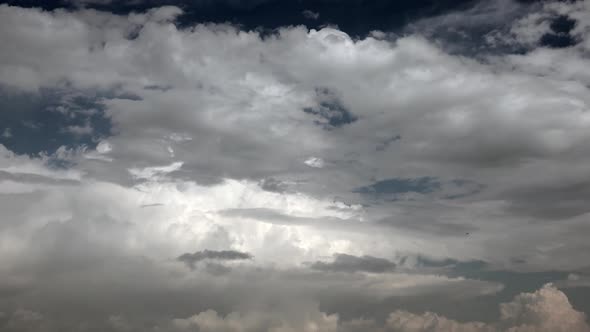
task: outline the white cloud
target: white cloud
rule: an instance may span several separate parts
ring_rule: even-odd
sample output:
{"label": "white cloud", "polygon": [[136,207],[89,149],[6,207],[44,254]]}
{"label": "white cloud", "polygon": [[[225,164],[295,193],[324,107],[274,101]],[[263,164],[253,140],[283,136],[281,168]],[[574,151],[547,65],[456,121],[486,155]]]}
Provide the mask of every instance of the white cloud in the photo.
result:
{"label": "white cloud", "polygon": [[206,332],[247,332],[251,331],[284,332],[320,332],[336,332],[338,317],[335,315],[327,315],[317,311],[313,311],[305,315],[301,321],[291,323],[280,318],[277,314],[269,313],[249,313],[244,315],[234,312],[229,314],[225,317],[220,317],[215,311],[209,310],[185,319],[175,319],[171,324],[180,331],[191,331],[196,330]]}
{"label": "white cloud", "polygon": [[[451,54],[417,33],[387,41],[383,32],[358,40],[335,28],[284,27],[268,37],[225,24],[201,24],[180,29],[172,21],[182,12],[173,6],[125,16],[89,10],[53,11],[0,6],[0,38],[12,47],[0,51],[0,84],[32,93],[47,87],[91,91],[127,93],[135,98],[99,98],[113,124],[113,135],[99,143],[94,151],[61,148],[55,155],[32,158],[16,155],[0,145],[0,211],[0,275],[10,290],[34,287],[40,292],[23,299],[48,305],[61,299],[100,295],[108,305],[121,305],[121,293],[200,305],[196,315],[176,322],[179,328],[243,331],[268,328],[272,331],[329,331],[336,328],[335,315],[315,311],[307,317],[276,319],[253,308],[279,298],[331,298],[342,293],[382,301],[389,296],[430,296],[443,293],[450,299],[492,295],[503,288],[498,283],[447,276],[392,272],[383,274],[310,272],[304,265],[340,253],[375,256],[393,260],[401,253],[413,252],[458,260],[485,260],[490,266],[515,269],[512,255],[522,257],[526,269],[574,269],[586,264],[588,204],[579,198],[590,194],[587,177],[590,127],[587,63],[588,1],[547,6],[516,23],[506,38],[528,46],[548,28],[535,17],[563,13],[578,19],[574,32],[582,43],[567,49],[536,49],[522,55],[488,57],[483,61]],[[522,295],[502,307],[503,317],[499,324],[464,323],[432,313],[419,315],[400,310],[392,315],[387,327],[403,331],[485,331],[493,329],[556,331],[588,328],[579,314],[568,304],[562,293],[549,286],[535,293]],[[400,185],[386,190],[408,191],[398,201],[384,202],[379,195],[362,195],[354,190],[390,178],[413,179],[427,176],[440,179],[441,187],[422,195]],[[254,260],[189,271],[173,259],[182,253],[204,250],[239,250],[253,255]],[[379,325],[369,318],[345,322],[347,330],[369,330]],[[116,328],[127,328],[123,313],[99,320]],[[499,20],[503,16],[484,5],[482,15]],[[72,163],[67,170],[52,166],[56,159]],[[105,278],[96,288],[88,287],[86,280]],[[445,24],[452,24],[462,17],[449,16]],[[88,126],[72,130],[89,134]],[[109,292],[110,282],[121,287]]]}
{"label": "white cloud", "polygon": [[84,126],[69,126],[67,127],[62,131],[71,133],[78,136],[91,135],[94,133],[94,129],[89,125],[91,124],[87,122]]}
{"label": "white cloud", "polygon": [[499,322],[492,324],[487,324],[479,322],[458,322],[430,312],[418,315],[403,311],[398,311],[391,314],[387,322],[387,328],[392,331],[409,332],[435,331],[440,332],[452,331],[473,332],[488,332],[497,331],[520,332],[530,331],[545,332],[559,332],[574,331],[579,332],[590,331],[590,327],[587,322],[584,314],[575,310],[571,305],[565,294],[550,284],[548,284],[536,292],[519,294],[510,302],[501,304],[500,309],[501,317]]}
{"label": "white cloud", "polygon": [[156,166],[141,168],[133,168],[129,169],[129,173],[134,177],[138,179],[145,179],[152,180],[156,179],[161,176],[170,173],[180,170],[184,162],[173,162],[172,164],[164,166]]}
{"label": "white cloud", "polygon": [[[58,85],[65,79],[78,89],[115,88],[134,94],[141,98],[103,100],[117,134],[108,139],[113,149],[104,154],[88,152],[72,172],[87,173],[89,178],[128,183],[128,169],[145,178],[168,172],[153,165],[172,165],[170,158],[184,162],[178,176],[206,184],[218,183],[227,178],[259,180],[270,175],[291,184],[289,190],[324,199],[336,199],[356,203],[366,203],[351,190],[378,180],[396,177],[438,176],[444,179],[470,178],[486,189],[474,202],[432,202],[432,196],[405,195],[410,199],[427,200],[423,203],[367,207],[363,220],[373,222],[388,217],[399,232],[408,232],[404,225],[417,225],[407,239],[396,239],[399,250],[416,250],[490,260],[506,260],[509,252],[520,248],[514,237],[508,235],[507,246],[495,246],[492,239],[507,222],[512,226],[514,236],[537,240],[552,233],[551,227],[542,228],[544,233],[529,233],[527,217],[537,212],[540,201],[545,209],[540,213],[557,219],[571,216],[532,192],[554,194],[567,174],[573,186],[585,178],[589,119],[585,111],[590,102],[586,88],[557,74],[540,78],[528,72],[447,54],[434,44],[414,34],[392,41],[368,38],[355,40],[337,29],[308,30],[302,27],[283,28],[268,38],[225,25],[201,25],[181,30],[169,21],[180,13],[170,6],[143,14],[120,16],[88,10],[47,12],[6,6],[0,7],[3,38],[18,46],[2,53],[3,70],[25,73],[0,75],[1,82],[28,90]],[[327,102],[336,103],[359,118],[355,121],[329,131],[315,124],[313,117],[301,110]],[[479,230],[467,243],[472,250],[436,241],[439,221]],[[52,29],[50,44],[30,32],[41,25]],[[553,251],[537,257],[539,266],[558,263]],[[573,204],[572,215],[588,212],[584,204]],[[375,151],[392,137],[400,137],[385,150]],[[407,220],[420,213],[420,224]],[[109,167],[99,161],[113,161]],[[545,174],[556,174],[551,180]]]}
{"label": "white cloud", "polygon": [[493,332],[506,331],[511,332],[528,331],[547,332],[551,331],[558,332],[562,331],[577,332],[589,331],[590,327],[586,322],[583,314],[573,309],[564,294],[549,284],[534,293],[524,293],[515,297],[513,301],[501,305],[501,319],[497,322],[492,323],[474,322],[459,322],[431,312],[418,315],[405,311],[396,311],[390,314],[383,327],[373,320],[362,319],[342,320],[336,315],[328,315],[317,310],[305,311],[303,315],[299,314],[299,321],[294,327],[282,319],[280,314],[272,312],[251,312],[244,314],[233,312],[224,317],[212,310],[204,311],[189,318],[172,320],[172,325],[180,331],[187,331],[193,329],[212,332],[239,331],[263,331],[267,332],[288,331],[320,331],[409,332]]}
{"label": "white cloud", "polygon": [[[226,25],[199,25],[181,30],[170,22],[180,11],[169,6],[146,13],[120,16],[88,10],[47,12],[4,5],[0,7],[2,39],[15,46],[2,53],[2,84],[33,91],[41,87],[61,86],[64,79],[77,89],[118,89],[137,95],[138,99],[102,99],[117,134],[108,139],[113,148],[105,158],[87,153],[87,160],[76,160],[78,172],[86,172],[90,178],[126,183],[129,169],[150,177],[161,171],[149,165],[171,165],[170,156],[183,161],[181,176],[205,184],[218,183],[226,178],[260,180],[270,175],[293,184],[290,190],[328,199],[336,197],[348,202],[365,203],[350,191],[379,179],[426,176],[472,179],[486,189],[476,202],[435,202],[443,206],[423,219],[445,219],[481,230],[469,240],[473,254],[494,253],[485,259],[506,259],[504,250],[487,244],[504,223],[511,223],[519,237],[524,235],[528,218],[542,201],[543,215],[558,219],[588,213],[586,205],[574,202],[569,214],[528,192],[547,192],[550,198],[567,174],[573,185],[585,179],[589,119],[586,111],[590,102],[585,86],[553,69],[542,79],[524,67],[515,71],[495,62],[487,63],[448,54],[424,38],[412,34],[393,41],[368,38],[356,40],[336,29],[308,30],[302,27],[283,28],[267,38]],[[313,116],[301,111],[328,102],[336,103],[359,118],[354,122],[329,130],[315,124]],[[372,222],[388,216],[394,220],[414,214],[412,205],[370,206],[364,220]],[[587,7],[578,4],[551,9],[581,18]],[[568,53],[581,64],[586,63],[575,50],[554,50]],[[464,255],[466,251],[440,244],[455,255]],[[28,33],[45,26],[49,36]],[[375,149],[399,136],[385,151]],[[432,207],[432,196],[417,197]],[[426,226],[417,229],[436,233],[437,228]],[[421,249],[435,252],[441,248],[429,245]],[[574,33],[585,36],[582,22]],[[312,168],[324,167],[327,159],[331,164],[320,173]],[[542,264],[561,261],[549,256]],[[116,161],[107,167],[101,161]],[[425,232],[417,241],[432,235]],[[407,251],[416,249],[400,243]],[[551,180],[545,174],[556,174]]]}
{"label": "white cloud", "polygon": [[322,168],[324,167],[324,163],[323,159],[315,157],[311,157],[307,159],[303,162],[307,165],[314,168]]}
{"label": "white cloud", "polygon": [[424,332],[428,331],[439,332],[492,332],[496,331],[493,327],[489,326],[484,323],[476,322],[463,323],[448,319],[445,317],[429,312],[420,315],[416,315],[405,311],[398,311],[391,314],[387,321],[387,327],[389,331],[404,332]]}
{"label": "white cloud", "polygon": [[590,331],[590,326],[586,323],[586,318],[584,314],[575,310],[570,304],[566,295],[550,284],[533,293],[525,293],[519,295],[511,302],[500,305],[501,319],[511,326],[508,330],[516,332],[521,331],[533,331],[546,332],[553,331],[557,332],[574,331]]}
{"label": "white cloud", "polygon": [[106,154],[112,151],[112,145],[107,141],[102,141],[98,143],[96,147],[96,151],[101,154]]}

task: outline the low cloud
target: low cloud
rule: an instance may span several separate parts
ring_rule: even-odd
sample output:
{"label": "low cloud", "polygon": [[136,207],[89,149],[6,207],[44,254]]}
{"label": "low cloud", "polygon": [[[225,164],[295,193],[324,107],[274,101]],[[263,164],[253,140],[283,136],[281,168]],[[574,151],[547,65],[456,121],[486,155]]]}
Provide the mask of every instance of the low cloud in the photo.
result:
{"label": "low cloud", "polygon": [[400,310],[391,313],[383,325],[371,319],[340,320],[337,314],[328,315],[316,310],[308,311],[296,322],[281,318],[281,315],[258,312],[252,312],[245,314],[233,312],[224,317],[211,310],[205,311],[188,318],[172,320],[171,325],[179,331],[190,331],[194,330],[215,332],[228,331],[262,331],[266,332],[285,331],[304,331],[377,332],[525,332],[533,331],[538,332],[585,332],[590,331],[590,327],[586,321],[584,314],[577,311],[573,308],[564,294],[552,285],[547,285],[535,292],[518,294],[511,302],[501,304],[500,309],[501,316],[499,321],[491,323],[477,322],[461,322],[430,312],[418,314]]}
{"label": "low cloud", "polygon": [[203,261],[207,260],[220,261],[230,261],[249,260],[253,258],[252,254],[237,251],[229,250],[218,251],[210,250],[204,250],[193,253],[186,253],[179,256],[177,260],[184,263],[189,267],[194,269],[197,263]]}
{"label": "low cloud", "polygon": [[348,273],[357,272],[382,273],[394,271],[396,264],[386,259],[366,255],[361,257],[345,254],[335,254],[333,262],[323,262],[319,261],[311,264],[310,268],[317,270],[335,272],[350,272]]}
{"label": "low cloud", "polygon": [[547,284],[538,291],[531,293],[524,293],[517,296],[511,302],[500,304],[501,317],[499,322],[491,324],[476,322],[469,322],[465,323],[452,320],[442,316],[429,312],[420,315],[402,311],[396,311],[389,316],[386,327],[393,331],[406,332],[419,332],[426,331],[449,332],[453,331],[474,332],[493,332],[498,331],[521,332],[533,331],[538,332],[583,332],[590,331],[590,327],[587,322],[584,314],[575,310],[570,304],[566,295],[551,284]]}

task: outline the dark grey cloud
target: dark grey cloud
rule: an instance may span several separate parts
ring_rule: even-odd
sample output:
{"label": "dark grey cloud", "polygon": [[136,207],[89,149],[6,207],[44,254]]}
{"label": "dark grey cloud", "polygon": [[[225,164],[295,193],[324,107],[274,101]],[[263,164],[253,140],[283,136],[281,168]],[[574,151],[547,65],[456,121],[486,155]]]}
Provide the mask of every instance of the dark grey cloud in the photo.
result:
{"label": "dark grey cloud", "polygon": [[590,212],[590,208],[584,199],[590,195],[590,182],[585,181],[573,182],[563,179],[547,183],[547,184],[532,186],[503,193],[502,196],[508,199],[510,203],[509,209],[516,213],[544,220],[566,219],[582,215]]}
{"label": "dark grey cloud", "polygon": [[384,151],[393,143],[402,139],[400,135],[395,135],[388,138],[379,143],[376,147],[376,151]]}
{"label": "dark grey cloud", "polygon": [[402,222],[397,222],[390,219],[389,222],[385,221],[381,221],[380,224],[391,225],[412,231],[424,232],[443,236],[462,237],[466,237],[471,235],[478,230],[477,226],[445,222],[432,222],[432,223],[417,221],[411,221],[408,219]]}
{"label": "dark grey cloud", "polygon": [[315,270],[335,272],[345,272],[349,273],[358,272],[380,273],[391,272],[395,270],[396,264],[386,259],[366,255],[361,257],[345,254],[335,254],[332,262],[324,262],[318,261],[311,264],[310,267]]}
{"label": "dark grey cloud", "polygon": [[281,181],[271,177],[271,178],[262,179],[259,183],[261,188],[268,191],[273,192],[279,192],[277,193],[284,192],[287,188],[287,184]]}
{"label": "dark grey cloud", "polygon": [[396,178],[381,180],[369,185],[353,189],[353,192],[361,194],[366,197],[372,199],[391,201],[408,199],[409,194],[409,199],[413,199],[412,195],[419,195],[432,196],[451,200],[465,198],[481,193],[485,189],[485,185],[469,180],[461,179],[443,180],[433,177],[420,177],[416,178]]}
{"label": "dark grey cloud", "polygon": [[6,180],[18,182],[23,183],[44,184],[53,185],[75,185],[80,184],[80,181],[71,179],[62,179],[45,176],[37,174],[25,173],[9,172],[0,170],[0,180]]}
{"label": "dark grey cloud", "polygon": [[196,264],[202,261],[210,260],[217,261],[229,261],[250,260],[254,258],[251,254],[232,250],[224,250],[220,251],[210,250],[204,250],[191,253],[186,253],[179,256],[177,260],[185,264],[191,268],[195,268]]}
{"label": "dark grey cloud", "polygon": [[315,115],[319,118],[313,122],[327,129],[338,128],[352,123],[358,120],[356,116],[343,106],[337,95],[329,89],[325,88],[315,88],[318,106],[305,108],[302,110],[306,113]]}
{"label": "dark grey cloud", "polygon": [[445,271],[453,275],[463,275],[468,272],[478,271],[483,271],[490,266],[487,262],[481,260],[461,261],[451,258],[437,259],[420,255],[408,255],[400,258],[400,265],[407,265],[409,264],[415,267],[422,268],[427,268],[441,269],[438,271]]}

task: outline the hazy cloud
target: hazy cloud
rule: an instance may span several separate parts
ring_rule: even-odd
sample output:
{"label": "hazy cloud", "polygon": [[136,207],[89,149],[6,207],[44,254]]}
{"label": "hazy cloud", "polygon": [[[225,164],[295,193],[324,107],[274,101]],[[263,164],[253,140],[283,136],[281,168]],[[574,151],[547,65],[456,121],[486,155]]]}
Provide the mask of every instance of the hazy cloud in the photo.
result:
{"label": "hazy cloud", "polygon": [[360,257],[344,254],[335,254],[333,262],[321,262],[319,261],[311,264],[310,267],[317,270],[337,272],[362,272],[379,273],[390,272],[394,270],[396,266],[394,263],[386,259],[369,256],[364,256]]}
{"label": "hazy cloud", "polygon": [[193,253],[186,253],[179,256],[177,260],[184,263],[191,268],[194,268],[197,263],[205,260],[228,261],[245,260],[249,260],[254,257],[250,254],[237,251],[229,250],[218,251],[210,250],[206,250]]}

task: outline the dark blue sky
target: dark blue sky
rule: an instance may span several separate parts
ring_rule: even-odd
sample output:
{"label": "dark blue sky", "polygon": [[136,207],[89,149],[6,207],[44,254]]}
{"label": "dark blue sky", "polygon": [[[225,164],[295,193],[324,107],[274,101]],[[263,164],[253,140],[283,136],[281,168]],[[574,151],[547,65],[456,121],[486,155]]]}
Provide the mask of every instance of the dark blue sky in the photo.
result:
{"label": "dark blue sky", "polygon": [[[261,27],[267,29],[272,29],[283,26],[304,24],[309,27],[317,27],[327,24],[337,25],[342,30],[352,35],[357,35],[361,36],[373,30],[394,30],[415,19],[439,14],[452,10],[464,8],[474,3],[474,0],[408,0],[400,1],[378,0],[298,0],[294,1],[278,0],[241,0],[210,1],[166,0],[160,1],[147,0],[143,1],[114,1],[109,4],[88,4],[87,7],[122,14],[134,11],[143,11],[150,8],[165,5],[175,5],[184,9],[185,14],[181,19],[182,24],[192,24],[196,22],[229,22],[241,25],[247,29],[255,29]],[[71,1],[11,0],[0,2],[25,7],[41,7],[46,9],[65,8],[72,9],[76,7]],[[317,19],[307,18],[302,14],[306,9],[320,15]]]}

